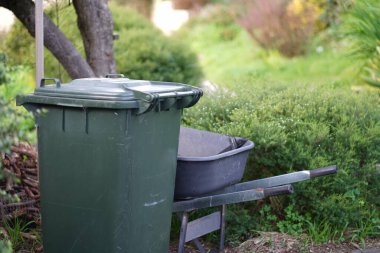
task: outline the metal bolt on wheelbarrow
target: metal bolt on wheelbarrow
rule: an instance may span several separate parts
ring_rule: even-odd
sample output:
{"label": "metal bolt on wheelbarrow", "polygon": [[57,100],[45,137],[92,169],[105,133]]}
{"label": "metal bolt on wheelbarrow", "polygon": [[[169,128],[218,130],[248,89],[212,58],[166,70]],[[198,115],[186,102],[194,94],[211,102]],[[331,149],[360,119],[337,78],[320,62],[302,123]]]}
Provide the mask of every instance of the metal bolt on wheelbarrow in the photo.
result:
{"label": "metal bolt on wheelbarrow", "polygon": [[[305,170],[246,182],[238,183],[242,178],[249,152],[254,146],[253,142],[245,139],[223,135],[215,133],[182,127],[180,132],[175,191],[175,200],[173,204],[173,210],[181,221],[181,226],[178,253],[183,253],[185,242],[193,241],[201,253],[207,252],[197,238],[220,229],[220,238],[219,249],[213,252],[223,252],[224,248],[226,205],[231,204],[259,200],[267,197],[294,193],[292,183],[304,181],[317,177],[335,174],[338,170],[336,165],[312,170]],[[209,207],[220,207],[221,210],[189,222],[189,212]]]}

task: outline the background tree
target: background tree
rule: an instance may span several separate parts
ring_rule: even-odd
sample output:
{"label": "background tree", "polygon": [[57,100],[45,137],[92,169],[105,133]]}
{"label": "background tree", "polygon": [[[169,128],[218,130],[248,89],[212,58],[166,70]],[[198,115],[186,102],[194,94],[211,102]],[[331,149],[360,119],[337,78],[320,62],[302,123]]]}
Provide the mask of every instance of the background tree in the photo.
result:
{"label": "background tree", "polygon": [[[115,63],[113,51],[113,25],[112,16],[108,8],[108,0],[73,0],[73,2],[78,19],[78,26],[80,30],[86,54],[86,61],[78,51],[57,26],[44,14],[44,45],[57,59],[62,65],[72,79],[87,77],[102,76],[106,74],[115,72]],[[9,9],[23,24],[31,35],[35,37],[35,3],[31,0],[20,0],[16,1],[10,0],[0,0],[0,6]]]}

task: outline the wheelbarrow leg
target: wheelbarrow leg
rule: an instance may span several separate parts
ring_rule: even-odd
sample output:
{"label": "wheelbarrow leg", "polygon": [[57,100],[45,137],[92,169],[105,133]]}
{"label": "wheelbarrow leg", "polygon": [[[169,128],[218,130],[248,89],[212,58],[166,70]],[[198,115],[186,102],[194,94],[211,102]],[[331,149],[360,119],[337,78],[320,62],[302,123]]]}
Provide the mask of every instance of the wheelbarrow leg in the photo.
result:
{"label": "wheelbarrow leg", "polygon": [[184,248],[186,240],[186,236],[188,220],[188,213],[183,211],[181,219],[181,224],[180,235],[178,249],[178,253],[184,253]]}
{"label": "wheelbarrow leg", "polygon": [[207,253],[205,249],[202,245],[199,239],[197,238],[193,240],[192,241],[196,246],[199,252],[202,253]]}
{"label": "wheelbarrow leg", "polygon": [[226,210],[226,206],[225,204],[221,206],[221,210],[220,225],[220,238],[219,251],[220,253],[224,252],[224,248],[225,232],[225,220]]}
{"label": "wheelbarrow leg", "polygon": [[189,222],[188,212],[177,213],[177,217],[181,222],[180,236],[179,238],[178,253],[185,253],[185,243],[189,241],[193,242],[201,253],[205,253],[207,252],[200,242],[199,240],[200,236],[210,233],[217,230],[220,230],[220,240],[219,247],[209,252],[215,253],[224,252],[225,221],[225,217],[226,205],[223,205],[220,207],[220,211],[208,215]]}
{"label": "wheelbarrow leg", "polygon": [[[184,213],[177,213],[177,216],[178,218],[181,222],[180,236],[179,240],[178,253],[184,253],[185,251],[184,247],[185,247],[186,240],[186,236],[188,228],[189,221],[188,220],[188,213],[186,212],[182,212]],[[206,253],[206,251],[202,245],[198,238],[196,238],[192,240],[192,241],[198,249],[200,253]]]}

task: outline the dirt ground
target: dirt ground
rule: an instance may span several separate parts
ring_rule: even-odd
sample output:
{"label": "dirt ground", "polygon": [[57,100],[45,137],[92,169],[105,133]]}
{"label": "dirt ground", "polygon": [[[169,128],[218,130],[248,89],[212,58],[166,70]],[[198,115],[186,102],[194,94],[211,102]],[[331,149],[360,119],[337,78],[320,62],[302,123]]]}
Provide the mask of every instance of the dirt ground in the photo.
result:
{"label": "dirt ground", "polygon": [[[364,246],[353,242],[347,242],[339,244],[328,243],[319,245],[310,244],[303,238],[299,238],[274,232],[261,232],[259,236],[246,241],[237,247],[233,248],[227,247],[224,253],[362,253],[380,253],[380,238],[366,240],[365,245]],[[185,253],[199,253],[199,251],[194,248],[192,243],[187,243]],[[174,253],[177,252],[177,244],[173,242],[170,248],[170,253]],[[206,249],[211,248],[206,246]]]}

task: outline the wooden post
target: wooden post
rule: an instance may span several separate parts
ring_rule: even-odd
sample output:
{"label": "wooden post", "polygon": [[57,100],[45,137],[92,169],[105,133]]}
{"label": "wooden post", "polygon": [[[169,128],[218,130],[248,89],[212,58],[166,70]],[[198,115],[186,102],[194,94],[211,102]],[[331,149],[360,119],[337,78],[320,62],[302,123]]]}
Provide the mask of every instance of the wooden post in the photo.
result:
{"label": "wooden post", "polygon": [[43,0],[35,0],[35,34],[36,46],[35,50],[36,60],[36,87],[39,87],[40,85],[41,80],[44,76],[44,34],[43,27],[44,29],[43,18]]}

